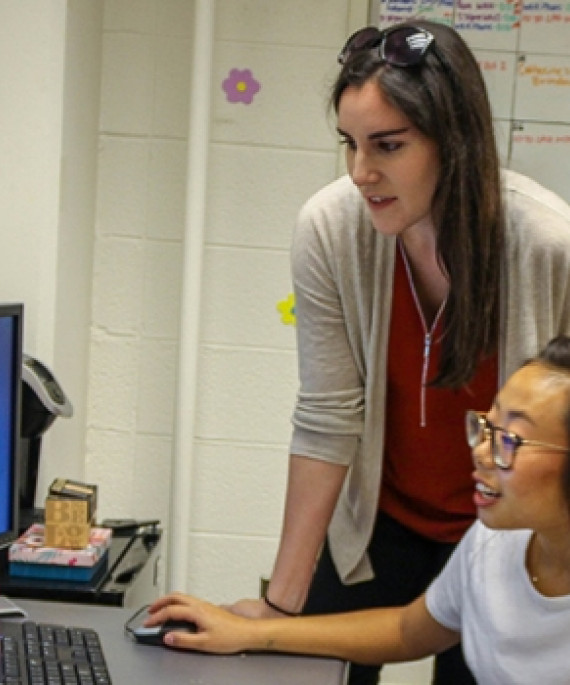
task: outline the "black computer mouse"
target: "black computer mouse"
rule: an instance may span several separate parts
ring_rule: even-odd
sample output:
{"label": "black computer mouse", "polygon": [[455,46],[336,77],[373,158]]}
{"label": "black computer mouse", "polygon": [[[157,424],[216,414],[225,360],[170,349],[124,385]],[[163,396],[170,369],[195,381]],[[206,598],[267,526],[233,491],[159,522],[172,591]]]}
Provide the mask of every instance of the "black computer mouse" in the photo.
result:
{"label": "black computer mouse", "polygon": [[164,636],[169,632],[178,631],[195,633],[197,629],[196,625],[191,622],[180,620],[167,620],[164,624],[148,627],[141,625],[134,629],[132,633],[138,643],[149,645],[160,646],[166,646],[163,641]]}

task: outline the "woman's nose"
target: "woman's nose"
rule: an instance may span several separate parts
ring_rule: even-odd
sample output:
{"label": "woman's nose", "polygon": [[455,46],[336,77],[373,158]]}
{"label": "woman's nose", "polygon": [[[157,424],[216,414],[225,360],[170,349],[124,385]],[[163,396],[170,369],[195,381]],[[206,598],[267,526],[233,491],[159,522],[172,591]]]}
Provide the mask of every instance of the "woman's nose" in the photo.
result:
{"label": "woman's nose", "polygon": [[356,186],[363,186],[377,181],[380,175],[379,171],[372,161],[369,156],[362,152],[358,151],[354,155],[351,173],[351,177]]}
{"label": "woman's nose", "polygon": [[480,468],[491,469],[495,466],[492,454],[491,440],[487,438],[474,448],[472,450],[472,457],[474,465]]}

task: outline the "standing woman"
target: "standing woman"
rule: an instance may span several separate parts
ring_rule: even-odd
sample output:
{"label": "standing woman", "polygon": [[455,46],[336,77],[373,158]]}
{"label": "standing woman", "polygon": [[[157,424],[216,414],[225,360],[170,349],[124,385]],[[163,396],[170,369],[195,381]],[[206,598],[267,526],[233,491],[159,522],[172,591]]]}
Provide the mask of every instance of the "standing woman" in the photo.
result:
{"label": "standing woman", "polygon": [[[559,198],[526,177],[499,169],[488,98],[476,60],[460,36],[451,28],[424,20],[400,25],[383,32],[369,26],[350,38],[338,59],[343,66],[331,94],[339,135],[346,148],[347,174],[311,197],[300,213],[292,250],[301,384],[294,416],[286,510],[278,554],[265,600],[242,600],[231,606],[234,613],[255,617],[324,613],[405,604],[423,592],[474,519],[470,455],[462,434],[465,410],[488,407],[501,384],[526,357],[531,357],[556,334],[570,333],[570,208]],[[472,681],[458,647],[437,657],[434,684],[464,685]],[[350,684],[366,685],[378,682],[378,667],[352,665]]]}

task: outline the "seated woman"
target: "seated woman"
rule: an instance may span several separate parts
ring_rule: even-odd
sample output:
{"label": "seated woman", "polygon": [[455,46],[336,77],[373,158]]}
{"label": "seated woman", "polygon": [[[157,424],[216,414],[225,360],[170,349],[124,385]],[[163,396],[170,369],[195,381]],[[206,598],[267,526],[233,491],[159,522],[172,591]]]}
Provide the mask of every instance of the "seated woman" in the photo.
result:
{"label": "seated woman", "polygon": [[537,357],[527,362],[509,378],[496,397],[489,413],[467,412],[466,431],[473,458],[474,499],[480,519],[474,523],[439,576],[422,596],[406,606],[323,616],[251,620],[186,595],[174,593],[157,600],[150,610],[149,626],[171,619],[193,621],[199,630],[194,634],[170,632],[164,642],[173,647],[219,653],[265,650],[331,656],[366,664],[407,661],[438,653],[462,641],[466,660],[478,682],[487,685],[568,684],[570,671],[570,490],[570,337],[554,338]]}

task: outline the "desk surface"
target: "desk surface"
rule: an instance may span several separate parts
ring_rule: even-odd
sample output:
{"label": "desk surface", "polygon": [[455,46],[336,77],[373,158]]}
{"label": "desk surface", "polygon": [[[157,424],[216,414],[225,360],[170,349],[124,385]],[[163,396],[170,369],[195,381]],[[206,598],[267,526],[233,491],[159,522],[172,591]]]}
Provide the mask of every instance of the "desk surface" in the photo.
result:
{"label": "desk surface", "polygon": [[124,623],[135,612],[131,609],[17,599],[16,603],[27,611],[29,619],[41,622],[48,622],[95,629],[99,634],[114,685],[125,685],[130,682],[139,685],[155,685],[162,682],[171,685],[282,685],[342,685],[345,681],[345,667],[342,662],[330,659],[270,654],[255,654],[224,656],[217,656],[171,650],[167,648],[138,645],[124,633]]}

